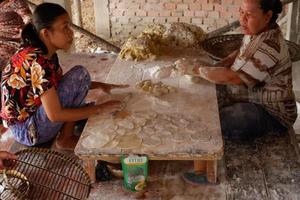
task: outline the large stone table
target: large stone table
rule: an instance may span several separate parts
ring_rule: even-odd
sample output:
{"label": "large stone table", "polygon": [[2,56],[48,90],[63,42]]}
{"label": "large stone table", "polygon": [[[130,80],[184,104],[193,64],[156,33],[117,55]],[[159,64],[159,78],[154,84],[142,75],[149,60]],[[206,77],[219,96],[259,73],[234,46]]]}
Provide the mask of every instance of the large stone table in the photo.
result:
{"label": "large stone table", "polygon": [[[131,88],[120,90],[115,90],[111,96],[99,97],[99,103],[103,102],[111,98],[120,98],[130,92],[132,95],[126,104],[124,110],[116,115],[99,115],[90,117],[77,145],[74,152],[84,161],[87,170],[92,180],[95,181],[95,160],[102,160],[111,161],[120,160],[120,155],[137,154],[144,154],[148,156],[150,160],[194,160],[194,168],[197,173],[206,173],[209,182],[216,183],[217,179],[217,162],[223,155],[223,143],[220,125],[216,94],[215,85],[203,80],[198,83],[191,83],[190,77],[178,75],[164,79],[158,80],[151,77],[151,69],[156,66],[163,66],[171,64],[180,58],[192,59],[199,58],[206,61],[210,61],[202,51],[173,49],[164,51],[163,56],[158,57],[155,61],[136,62],[117,59],[107,77],[106,82],[118,84],[129,84]],[[136,83],[142,80],[153,78],[153,82],[161,81],[165,84],[176,88],[176,92],[157,97],[140,91],[135,88]]]}

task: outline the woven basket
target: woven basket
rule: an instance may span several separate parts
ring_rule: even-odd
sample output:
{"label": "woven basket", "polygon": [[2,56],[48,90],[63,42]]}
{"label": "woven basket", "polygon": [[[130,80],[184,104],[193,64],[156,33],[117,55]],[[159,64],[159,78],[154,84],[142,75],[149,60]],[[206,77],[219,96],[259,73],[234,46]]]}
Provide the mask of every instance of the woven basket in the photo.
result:
{"label": "woven basket", "polygon": [[22,199],[20,200],[28,199],[28,195],[30,190],[30,184],[26,176],[23,174],[17,171],[13,170],[0,170],[0,184],[2,188],[1,187],[0,198],[2,200],[17,200]]}
{"label": "woven basket", "polygon": [[[208,53],[210,57],[217,61],[218,61],[224,58],[234,51],[240,48],[242,42],[243,34],[230,34],[228,35],[223,35],[210,38],[203,41],[202,46],[204,50]],[[286,40],[287,43],[289,48],[289,52],[291,57],[292,62],[296,62],[296,61],[300,60],[300,46],[290,41]]]}

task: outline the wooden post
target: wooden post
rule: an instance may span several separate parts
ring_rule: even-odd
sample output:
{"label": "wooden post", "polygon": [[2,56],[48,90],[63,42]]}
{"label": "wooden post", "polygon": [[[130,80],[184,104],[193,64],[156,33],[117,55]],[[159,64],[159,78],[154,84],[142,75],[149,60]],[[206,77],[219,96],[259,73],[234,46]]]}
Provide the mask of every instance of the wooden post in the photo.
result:
{"label": "wooden post", "polygon": [[208,161],[207,162],[207,178],[208,182],[213,183],[217,183],[217,160],[210,160]]}
{"label": "wooden post", "polygon": [[72,17],[72,20],[74,24],[80,27],[82,26],[82,22],[81,9],[81,1],[79,0],[75,0],[73,1],[74,5],[74,9]]}
{"label": "wooden post", "polygon": [[300,32],[299,34],[300,28],[300,24],[299,20],[295,20],[295,19],[299,19],[300,15],[300,2],[298,1],[293,1],[291,11],[289,8],[289,12],[291,12],[291,14],[290,21],[288,23],[289,27],[287,27],[287,31],[289,34],[289,40],[298,43],[300,43]]}
{"label": "wooden post", "polygon": [[86,171],[88,174],[90,178],[92,183],[95,183],[96,181],[96,173],[95,164],[95,160],[83,160],[83,166]]}
{"label": "wooden post", "polygon": [[195,174],[199,175],[203,175],[206,174],[207,162],[208,161],[202,160],[194,160],[194,168]]}
{"label": "wooden post", "polygon": [[110,38],[110,26],[109,9],[109,2],[108,0],[104,0],[98,1],[100,0],[94,0],[94,6],[95,20],[96,30],[96,34],[106,39]]}

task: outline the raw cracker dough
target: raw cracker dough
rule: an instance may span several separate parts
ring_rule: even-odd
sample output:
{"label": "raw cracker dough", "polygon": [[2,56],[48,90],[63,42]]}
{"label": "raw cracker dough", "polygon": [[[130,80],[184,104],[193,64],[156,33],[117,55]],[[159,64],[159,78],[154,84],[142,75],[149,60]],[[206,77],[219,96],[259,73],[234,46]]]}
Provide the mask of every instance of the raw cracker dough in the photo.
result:
{"label": "raw cracker dough", "polygon": [[135,134],[131,134],[129,135],[125,135],[121,137],[119,142],[118,147],[120,147],[122,149],[130,149],[139,148],[142,142],[142,140]]}
{"label": "raw cracker dough", "polygon": [[152,137],[147,137],[143,138],[143,145],[149,147],[157,146],[161,144],[161,140],[160,138],[155,136],[150,136]]}
{"label": "raw cracker dough", "polygon": [[85,148],[100,148],[105,145],[105,144],[109,142],[110,137],[108,135],[102,134],[99,134],[95,135],[89,135],[83,139],[82,144]]}
{"label": "raw cracker dough", "polygon": [[134,128],[134,124],[128,119],[121,119],[123,120],[119,120],[115,123],[121,127],[128,129],[133,129]]}

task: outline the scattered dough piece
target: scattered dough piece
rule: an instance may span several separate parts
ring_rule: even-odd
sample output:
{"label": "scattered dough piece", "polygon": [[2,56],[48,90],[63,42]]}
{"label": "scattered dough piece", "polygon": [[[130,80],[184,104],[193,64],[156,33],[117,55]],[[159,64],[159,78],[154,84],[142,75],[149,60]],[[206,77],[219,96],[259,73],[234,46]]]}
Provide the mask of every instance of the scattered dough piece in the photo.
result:
{"label": "scattered dough piece", "polygon": [[109,142],[110,137],[107,135],[103,134],[99,134],[97,135],[90,135],[84,138],[82,142],[82,145],[86,148],[100,148],[105,145],[105,144]]}
{"label": "scattered dough piece", "polygon": [[166,31],[163,35],[163,43],[170,46],[189,47],[199,47],[201,43],[207,36],[206,34],[201,27],[194,25],[186,23],[176,22],[178,23],[172,23],[171,25]]}
{"label": "scattered dough piece", "polygon": [[131,149],[140,147],[140,146],[142,142],[142,140],[135,134],[131,134],[129,135],[125,135],[121,137],[119,142],[118,147],[120,147],[122,149]]}
{"label": "scattered dough piece", "polygon": [[172,123],[168,123],[167,125],[166,123],[166,128],[171,130],[172,131],[176,132],[177,130],[178,132],[179,127]]}
{"label": "scattered dough piece", "polygon": [[150,80],[144,80],[140,82],[139,81],[136,85],[136,88],[145,92],[147,92],[154,95],[155,96],[159,96],[157,97],[173,92],[177,91],[176,90],[174,87],[163,84],[162,82],[154,83]]}
{"label": "scattered dough piece", "polygon": [[150,114],[146,112],[137,112],[132,115],[135,117],[140,118],[151,119],[152,118]]}
{"label": "scattered dough piece", "polygon": [[206,132],[207,130],[207,126],[204,124],[197,124],[197,122],[192,122],[194,123],[189,124],[186,128],[185,130],[189,133],[193,134],[194,133],[199,133]]}
{"label": "scattered dough piece", "polygon": [[152,137],[147,137],[143,138],[143,145],[149,147],[157,146],[161,144],[161,139],[158,137],[150,136]]}
{"label": "scattered dough piece", "polygon": [[179,118],[179,123],[178,123],[180,128],[184,128],[188,126],[190,123],[188,120],[181,118],[180,120]]}
{"label": "scattered dough piece", "polygon": [[184,133],[176,132],[175,134],[174,132],[172,139],[176,142],[182,142],[186,139],[186,135]]}
{"label": "scattered dough piece", "polygon": [[116,132],[120,135],[124,135],[126,133],[126,129],[122,128],[119,128]]}
{"label": "scattered dough piece", "polygon": [[173,135],[173,133],[167,130],[165,130],[159,133],[162,135],[169,136]]}
{"label": "scattered dough piece", "polygon": [[191,134],[190,136],[192,140],[195,140],[205,142],[209,141],[211,139],[211,135],[208,134],[210,133],[205,133],[205,134],[198,132]]}
{"label": "scattered dough piece", "polygon": [[157,135],[158,135],[163,139],[170,139],[173,135],[173,133],[171,131],[167,130],[162,130],[164,131],[160,131]]}
{"label": "scattered dough piece", "polygon": [[155,79],[160,79],[158,80],[162,79],[167,78],[171,76],[175,68],[175,65],[169,65],[165,66],[161,66],[163,67],[157,66],[153,67],[149,69],[150,71],[150,76]]}
{"label": "scattered dough piece", "polygon": [[160,131],[165,130],[165,128],[163,124],[161,123],[159,123],[154,126],[155,129]]}
{"label": "scattered dough piece", "polygon": [[141,127],[136,127],[135,129],[128,131],[129,132],[126,134],[130,135],[128,134],[134,134],[139,135],[142,129]]}
{"label": "scattered dough piece", "polygon": [[128,129],[133,129],[134,127],[134,125],[130,120],[126,119],[121,119],[123,120],[119,120],[115,123],[121,127]]}
{"label": "scattered dough piece", "polygon": [[169,121],[171,120],[171,117],[165,114],[161,114],[161,118]]}
{"label": "scattered dough piece", "polygon": [[148,113],[150,118],[153,119],[157,117],[157,113],[153,111],[149,111]]}
{"label": "scattered dough piece", "polygon": [[143,134],[147,135],[151,135],[155,134],[155,130],[153,128],[147,127],[143,127],[143,131],[142,129]]}
{"label": "scattered dough piece", "polygon": [[144,126],[146,124],[147,120],[147,119],[140,117],[133,116],[133,121],[139,126]]}

